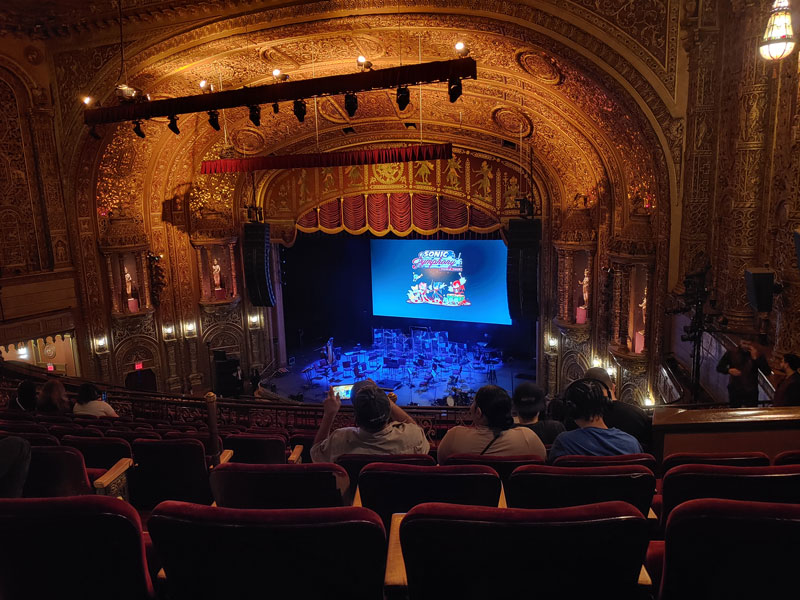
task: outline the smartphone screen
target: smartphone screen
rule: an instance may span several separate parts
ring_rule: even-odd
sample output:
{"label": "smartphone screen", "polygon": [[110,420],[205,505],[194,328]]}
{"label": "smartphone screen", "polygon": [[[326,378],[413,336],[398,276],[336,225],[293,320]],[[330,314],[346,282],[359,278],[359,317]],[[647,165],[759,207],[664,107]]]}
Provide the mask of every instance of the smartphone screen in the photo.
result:
{"label": "smartphone screen", "polygon": [[350,399],[351,395],[351,391],[354,384],[347,384],[345,385],[341,385],[333,386],[333,392],[342,400]]}
{"label": "smartphone screen", "polygon": [[102,401],[107,402],[107,392],[104,391],[101,393]]}

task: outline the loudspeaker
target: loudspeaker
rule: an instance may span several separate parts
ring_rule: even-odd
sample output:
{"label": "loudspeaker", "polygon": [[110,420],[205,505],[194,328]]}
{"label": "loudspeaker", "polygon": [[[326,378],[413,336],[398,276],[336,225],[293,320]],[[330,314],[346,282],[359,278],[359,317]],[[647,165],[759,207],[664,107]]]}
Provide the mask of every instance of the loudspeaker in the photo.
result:
{"label": "loudspeaker", "polygon": [[244,227],[243,254],[244,271],[246,288],[251,304],[255,306],[271,307],[275,306],[275,299],[271,275],[270,262],[270,224],[258,223],[245,223]]}
{"label": "loudspeaker", "polygon": [[541,222],[537,220],[516,219],[510,221],[506,237],[508,244],[507,277],[507,288],[509,312],[512,319],[537,319],[539,310],[538,299],[538,261],[540,249],[541,233]]}
{"label": "loudspeaker", "polygon": [[773,303],[774,287],[775,274],[773,270],[765,268],[751,268],[745,270],[745,280],[748,302],[755,311],[760,313],[765,312],[771,312]]}
{"label": "loudspeaker", "polygon": [[793,233],[794,242],[796,251],[798,269],[800,269],[800,230],[795,230]]}

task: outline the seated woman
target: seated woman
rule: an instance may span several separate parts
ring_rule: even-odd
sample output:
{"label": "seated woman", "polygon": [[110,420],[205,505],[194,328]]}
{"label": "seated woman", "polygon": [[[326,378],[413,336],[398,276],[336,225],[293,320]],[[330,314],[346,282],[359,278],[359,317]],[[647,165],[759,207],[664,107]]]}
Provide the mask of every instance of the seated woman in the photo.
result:
{"label": "seated woman", "polygon": [[456,426],[447,432],[438,447],[437,454],[440,463],[446,462],[447,458],[455,454],[518,455],[534,455],[543,459],[546,455],[544,444],[534,432],[526,427],[516,428],[513,420],[511,399],[506,391],[498,386],[488,385],[479,389],[469,411],[474,427]]}
{"label": "seated woman", "polygon": [[75,415],[87,415],[101,417],[118,417],[118,415],[112,407],[101,399],[102,397],[100,392],[96,386],[90,383],[85,383],[80,386],[76,399],[76,403],[72,410]]}
{"label": "seated woman", "polygon": [[51,379],[45,383],[40,392],[36,402],[36,411],[44,413],[58,413],[69,412],[71,408],[71,404],[63,384],[58,379]]}
{"label": "seated woman", "polygon": [[546,445],[552,444],[556,437],[565,430],[564,424],[558,421],[545,418],[545,411],[546,405],[544,391],[532,382],[524,382],[517,386],[512,397],[514,411],[518,419],[518,427],[527,427],[537,434],[541,441]]}

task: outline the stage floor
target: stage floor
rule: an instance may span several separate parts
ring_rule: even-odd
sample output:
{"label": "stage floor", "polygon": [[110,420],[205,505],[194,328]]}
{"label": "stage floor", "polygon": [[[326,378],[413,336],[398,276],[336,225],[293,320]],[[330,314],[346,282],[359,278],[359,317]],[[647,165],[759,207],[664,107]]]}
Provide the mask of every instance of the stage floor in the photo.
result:
{"label": "stage floor", "polygon": [[[474,359],[463,365],[458,376],[458,368],[432,370],[415,367],[409,369],[369,368],[367,376],[375,380],[383,387],[393,387],[400,405],[432,406],[437,404],[436,399],[447,401],[448,396],[455,398],[459,395],[458,390],[471,396],[482,386],[493,382],[511,392],[522,380],[535,378],[535,366],[533,360],[514,360],[492,364]],[[320,351],[310,348],[292,355],[294,363],[287,374],[271,379],[278,394],[286,397],[303,395],[303,401],[316,403],[323,401],[329,385],[341,385],[357,381],[350,370],[345,374],[329,373],[325,376],[322,369],[315,369],[312,381],[303,371],[321,359]],[[340,365],[355,353],[379,353],[382,365],[385,358],[378,350],[358,347],[342,347],[342,358],[335,363]],[[490,381],[492,369],[495,381]]]}

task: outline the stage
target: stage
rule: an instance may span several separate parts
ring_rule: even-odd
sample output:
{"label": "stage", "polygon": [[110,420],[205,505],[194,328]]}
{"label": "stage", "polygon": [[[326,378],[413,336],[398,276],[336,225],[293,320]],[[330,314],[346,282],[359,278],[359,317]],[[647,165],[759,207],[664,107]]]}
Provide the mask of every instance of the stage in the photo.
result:
{"label": "stage", "polygon": [[502,360],[502,353],[485,342],[467,343],[448,339],[448,332],[419,327],[404,329],[375,329],[371,345],[337,346],[335,338],[331,343],[295,354],[288,373],[271,381],[280,395],[296,397],[301,394],[304,402],[322,402],[329,386],[346,385],[365,378],[372,378],[382,387],[394,390],[400,405],[463,405],[471,403],[474,394],[481,386],[492,383],[511,391],[523,380],[535,378],[535,366],[532,360]]}

